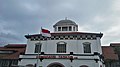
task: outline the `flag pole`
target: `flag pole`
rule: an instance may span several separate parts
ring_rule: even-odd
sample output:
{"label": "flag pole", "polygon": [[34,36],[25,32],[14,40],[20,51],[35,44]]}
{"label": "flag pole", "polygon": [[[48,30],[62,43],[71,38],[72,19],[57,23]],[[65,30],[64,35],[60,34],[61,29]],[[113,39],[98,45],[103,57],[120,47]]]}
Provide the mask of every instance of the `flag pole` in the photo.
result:
{"label": "flag pole", "polygon": [[[46,29],[44,29],[41,27],[40,38],[42,36],[46,37],[47,38],[47,37],[51,37],[50,31]],[[39,64],[39,55],[40,55],[40,51],[39,50],[40,50],[41,40],[39,40],[38,55],[37,55],[38,57],[37,57],[37,67],[39,67],[38,63]],[[46,44],[47,44],[47,41],[46,41]],[[47,45],[46,45],[46,48],[47,48]],[[47,49],[46,50],[47,50]]]}
{"label": "flag pole", "polygon": [[40,50],[39,52],[40,48],[40,44],[41,42],[39,40],[38,49],[37,60],[37,67],[39,67],[38,62],[39,62],[39,58]]}

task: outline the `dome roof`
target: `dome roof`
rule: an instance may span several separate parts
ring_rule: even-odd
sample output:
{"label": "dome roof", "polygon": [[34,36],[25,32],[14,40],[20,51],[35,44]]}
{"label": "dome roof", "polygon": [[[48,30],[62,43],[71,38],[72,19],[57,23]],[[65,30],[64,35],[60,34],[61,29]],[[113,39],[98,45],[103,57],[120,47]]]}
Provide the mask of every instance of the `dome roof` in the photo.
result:
{"label": "dome roof", "polygon": [[63,20],[61,20],[56,23],[53,27],[57,26],[68,25],[73,25],[78,26],[75,22],[67,19]]}

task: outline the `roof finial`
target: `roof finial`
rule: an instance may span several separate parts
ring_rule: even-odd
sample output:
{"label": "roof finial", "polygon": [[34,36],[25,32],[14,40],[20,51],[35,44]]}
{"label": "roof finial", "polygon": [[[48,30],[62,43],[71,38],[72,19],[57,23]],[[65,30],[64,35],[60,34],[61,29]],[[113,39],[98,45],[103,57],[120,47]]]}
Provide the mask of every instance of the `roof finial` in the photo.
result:
{"label": "roof finial", "polygon": [[67,20],[67,17],[65,17],[65,20]]}

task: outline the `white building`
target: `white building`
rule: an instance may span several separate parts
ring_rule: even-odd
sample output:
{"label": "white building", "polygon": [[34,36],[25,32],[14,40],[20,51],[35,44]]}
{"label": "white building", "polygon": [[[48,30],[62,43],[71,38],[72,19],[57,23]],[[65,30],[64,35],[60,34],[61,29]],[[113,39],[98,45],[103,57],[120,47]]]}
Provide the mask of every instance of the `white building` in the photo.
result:
{"label": "white building", "polygon": [[25,66],[28,65],[34,65],[40,67],[104,67],[103,64],[102,58],[101,54],[102,54],[101,46],[101,42],[100,40],[103,35],[102,33],[93,33],[77,32],[78,30],[78,25],[74,22],[70,20],[66,19],[65,20],[61,20],[54,25],[54,31],[55,32],[51,33],[51,37],[45,37],[41,36],[41,34],[26,35],[25,37],[27,38],[27,45],[25,55],[20,55],[20,58],[19,65]]}

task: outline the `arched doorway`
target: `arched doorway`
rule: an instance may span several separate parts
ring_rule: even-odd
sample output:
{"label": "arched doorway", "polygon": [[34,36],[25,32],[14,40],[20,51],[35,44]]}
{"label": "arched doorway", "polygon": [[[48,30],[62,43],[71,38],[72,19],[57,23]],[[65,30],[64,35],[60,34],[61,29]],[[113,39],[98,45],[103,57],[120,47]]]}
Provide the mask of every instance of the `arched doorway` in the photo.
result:
{"label": "arched doorway", "polygon": [[86,65],[81,65],[83,66],[79,66],[82,67],[89,67]]}
{"label": "arched doorway", "polygon": [[52,63],[47,66],[48,67],[66,67],[62,64],[57,62],[53,63]]}
{"label": "arched doorway", "polygon": [[32,64],[27,64],[26,67],[34,67],[34,65]]}

